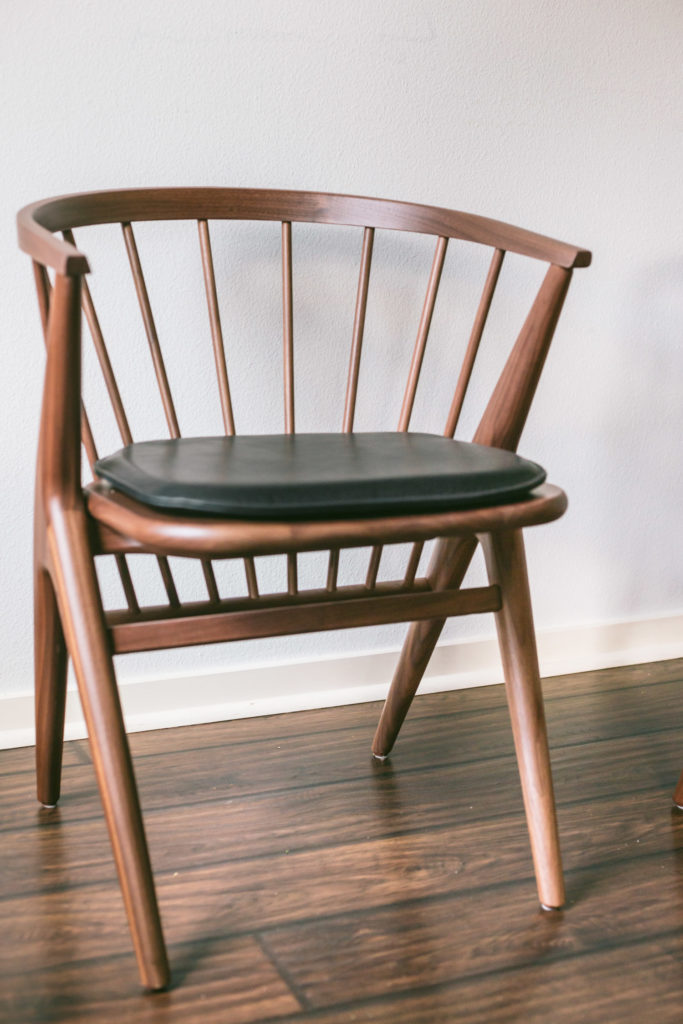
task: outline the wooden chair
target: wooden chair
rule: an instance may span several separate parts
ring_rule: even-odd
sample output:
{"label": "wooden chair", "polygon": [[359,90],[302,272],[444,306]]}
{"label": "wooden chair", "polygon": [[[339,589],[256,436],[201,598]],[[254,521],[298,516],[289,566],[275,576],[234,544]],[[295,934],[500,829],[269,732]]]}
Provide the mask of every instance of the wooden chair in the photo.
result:
{"label": "wooden chair", "polygon": [[[169,969],[111,654],[382,623],[412,622],[371,749],[379,759],[389,755],[447,616],[495,612],[539,896],[543,908],[559,908],[565,900],[544,715],[521,529],[561,517],[567,504],[563,491],[545,483],[540,467],[514,456],[574,268],[589,266],[591,253],[499,222],[448,210],[375,199],[299,192],[210,188],[166,188],[92,193],[46,200],[27,207],[18,214],[19,243],[32,258],[47,355],[38,458],[35,515],[35,644],[37,793],[42,805],[55,806],[60,790],[67,656],[73,661],[98,781],[143,984],[153,990],[168,986]],[[281,222],[284,343],[284,432],[294,436],[292,225],[295,221],[359,227],[360,269],[341,433],[301,441],[342,460],[341,478],[325,482],[309,467],[292,491],[280,480],[273,500],[249,475],[251,439],[236,437],[209,231],[211,219]],[[247,472],[232,496],[219,493],[217,505],[202,505],[212,481],[201,480],[197,505],[182,471],[174,489],[164,488],[163,468],[180,458],[180,431],[133,229],[134,221],[196,220],[225,437],[210,450]],[[436,247],[395,437],[352,433],[375,232],[386,229],[435,236]],[[135,445],[88,285],[89,259],[75,246],[73,228],[120,223],[171,439],[156,449]],[[446,251],[451,238],[491,247],[492,254],[442,439],[408,432]],[[452,441],[506,251],[550,264],[486,407],[472,445]],[[125,452],[100,461],[81,395],[81,324],[84,312]],[[144,552],[156,556],[168,599],[163,607],[140,606],[126,556]],[[207,599],[189,604],[179,600],[168,556],[199,559],[207,587]],[[104,612],[94,559],[114,555],[127,603],[126,609]],[[225,600],[219,596],[212,559],[243,558],[249,597]],[[285,554],[288,568],[287,593],[259,594],[254,556]],[[373,549],[364,586],[340,586],[337,581],[340,549],[370,545]],[[326,586],[301,591],[296,573],[298,552],[329,551]],[[413,543],[404,575],[393,583],[376,580],[383,544]],[[395,444],[400,486],[389,495],[386,480],[373,483],[373,445]],[[483,545],[490,585],[463,589],[461,584],[478,542]],[[410,461],[408,449],[423,444],[434,465],[428,486]],[[426,577],[415,576],[424,543],[437,540]],[[354,478],[355,441],[366,443],[365,461]],[[82,486],[81,443],[94,480]],[[279,458],[298,460],[297,437]],[[146,479],[144,459],[154,463]]]}

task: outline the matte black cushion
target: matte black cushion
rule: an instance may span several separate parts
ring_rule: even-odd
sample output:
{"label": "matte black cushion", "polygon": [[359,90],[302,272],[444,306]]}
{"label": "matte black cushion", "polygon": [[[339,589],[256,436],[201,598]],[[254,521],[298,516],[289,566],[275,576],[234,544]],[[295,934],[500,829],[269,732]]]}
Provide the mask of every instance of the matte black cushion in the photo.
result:
{"label": "matte black cushion", "polygon": [[135,443],[97,462],[95,472],[120,491],[150,506],[230,517],[267,519],[322,518],[444,510],[502,503],[521,498],[546,479],[543,468],[510,452],[423,433],[393,433],[309,434],[188,438]]}

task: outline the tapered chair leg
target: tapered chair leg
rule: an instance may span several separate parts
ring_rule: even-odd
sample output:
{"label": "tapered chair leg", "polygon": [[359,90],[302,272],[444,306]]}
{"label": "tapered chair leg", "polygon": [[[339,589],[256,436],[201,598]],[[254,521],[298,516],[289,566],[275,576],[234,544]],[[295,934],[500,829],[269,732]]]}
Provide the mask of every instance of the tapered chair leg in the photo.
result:
{"label": "tapered chair leg", "polygon": [[399,660],[386,701],[383,707],[372,745],[373,756],[383,759],[390,753],[407,714],[445,623],[445,619],[413,622],[410,627],[402,648]]}
{"label": "tapered chair leg", "polygon": [[[383,708],[372,744],[372,751],[375,757],[382,759],[390,753],[416,693],[446,620],[424,620],[412,623],[403,646],[387,699]],[[460,586],[476,548],[476,539],[463,538],[440,541],[435,551],[428,574],[434,589],[446,589]]]}
{"label": "tapered chair leg", "polygon": [[502,608],[496,615],[496,621],[517,758],[538,889],[541,904],[548,909],[563,906],[565,895],[545,719],[523,541],[521,531],[491,534],[481,538],[491,583],[501,586]]}
{"label": "tapered chair leg", "polygon": [[37,798],[46,807],[56,806],[60,793],[67,673],[67,652],[54,590],[49,576],[44,568],[37,565],[34,580],[34,645]]}
{"label": "tapered chair leg", "polygon": [[82,510],[54,512],[48,530],[48,545],[52,573],[68,649],[73,662],[89,736],[94,764],[143,985],[152,989],[165,988],[169,980],[168,964],[130,754],[126,736],[93,561],[87,540],[86,520]]}
{"label": "tapered chair leg", "polygon": [[680,777],[673,795],[673,802],[679,807],[683,810],[683,772]]}

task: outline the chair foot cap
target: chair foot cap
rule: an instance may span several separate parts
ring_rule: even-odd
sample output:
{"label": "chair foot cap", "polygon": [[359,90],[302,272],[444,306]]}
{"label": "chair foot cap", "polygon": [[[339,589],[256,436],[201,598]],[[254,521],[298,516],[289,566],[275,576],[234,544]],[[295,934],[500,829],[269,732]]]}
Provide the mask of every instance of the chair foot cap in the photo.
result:
{"label": "chair foot cap", "polygon": [[49,810],[54,809],[57,807],[57,803],[52,804],[48,804],[41,802],[43,801],[38,801],[41,807]]}
{"label": "chair foot cap", "polygon": [[387,759],[389,755],[383,755],[372,752],[372,755],[373,759],[377,760],[380,762],[385,762]]}
{"label": "chair foot cap", "polygon": [[676,802],[676,800],[672,800],[673,806],[678,809],[683,811],[683,805],[679,803]]}
{"label": "chair foot cap", "polygon": [[558,906],[554,906],[546,904],[541,901],[540,906],[543,911],[550,912],[558,911],[562,909],[562,905]]}

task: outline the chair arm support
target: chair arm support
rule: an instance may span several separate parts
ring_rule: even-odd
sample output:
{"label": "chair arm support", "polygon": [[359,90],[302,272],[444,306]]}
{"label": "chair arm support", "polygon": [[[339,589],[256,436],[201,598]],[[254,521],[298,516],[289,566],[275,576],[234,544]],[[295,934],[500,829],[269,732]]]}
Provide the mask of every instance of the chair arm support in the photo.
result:
{"label": "chair arm support", "polygon": [[80,277],[58,274],[52,291],[47,329],[47,359],[44,382],[38,458],[37,493],[46,508],[55,500],[63,507],[83,507],[81,479],[81,339]]}
{"label": "chair arm support", "polygon": [[19,246],[37,262],[54,270],[60,275],[75,276],[88,273],[90,269],[87,258],[72,244],[56,236],[41,220],[41,215],[48,210],[50,204],[43,201],[23,207],[17,215],[17,229]]}

